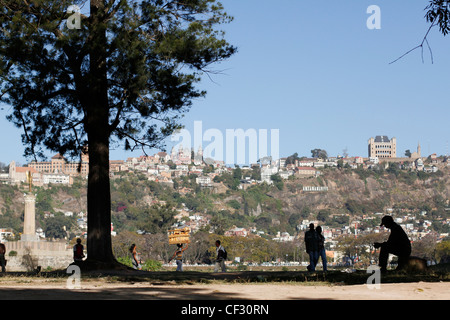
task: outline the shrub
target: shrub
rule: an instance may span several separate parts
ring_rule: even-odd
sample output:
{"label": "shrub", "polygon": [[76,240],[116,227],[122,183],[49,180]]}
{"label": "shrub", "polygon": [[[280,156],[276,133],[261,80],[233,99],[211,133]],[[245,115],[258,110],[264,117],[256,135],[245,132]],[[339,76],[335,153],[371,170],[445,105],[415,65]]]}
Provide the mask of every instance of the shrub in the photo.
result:
{"label": "shrub", "polygon": [[11,251],[10,251],[8,255],[11,257],[13,257],[17,256],[17,252],[13,250]]}

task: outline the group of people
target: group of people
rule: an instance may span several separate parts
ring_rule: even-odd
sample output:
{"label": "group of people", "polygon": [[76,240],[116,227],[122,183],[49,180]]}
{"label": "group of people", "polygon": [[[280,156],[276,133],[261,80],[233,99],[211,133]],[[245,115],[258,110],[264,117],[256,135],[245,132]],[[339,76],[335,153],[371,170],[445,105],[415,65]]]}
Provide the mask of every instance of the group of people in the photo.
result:
{"label": "group of people", "polygon": [[322,259],[323,271],[327,272],[327,263],[325,247],[324,242],[325,244],[325,238],[322,234],[322,228],[318,225],[315,229],[313,222],[309,226],[309,230],[305,232],[305,241],[306,251],[309,255],[310,263],[307,267],[308,271],[315,271],[319,258],[320,256]]}
{"label": "group of people", "polygon": [[[220,240],[215,241],[216,249],[216,257],[214,273],[219,271],[226,272],[226,268],[225,261],[227,258],[227,253],[225,249],[221,244]],[[169,260],[169,264],[173,259],[175,259],[177,267],[176,271],[183,272],[183,265],[184,251],[188,248],[188,244],[185,245],[181,244],[177,244],[177,249]],[[136,244],[132,244],[129,249],[131,257],[132,267],[137,270],[142,270],[142,261],[140,257],[140,254],[137,250]],[[85,256],[84,253],[84,248],[81,243],[81,239],[78,238],[76,243],[73,248],[73,257],[75,263],[81,262]],[[2,246],[4,250],[4,244],[0,244],[0,262],[2,262],[2,257],[4,254],[2,255]],[[4,264],[2,263],[2,267],[4,271]]]}
{"label": "group of people", "polygon": [[[227,253],[225,249],[221,244],[220,240],[215,241],[216,249],[216,255],[214,272],[226,272],[226,267],[225,262],[227,258]],[[181,244],[177,244],[177,248],[169,260],[169,263],[175,259],[177,267],[176,271],[181,272],[183,271],[183,265],[184,251],[188,249],[188,244],[185,245]],[[136,250],[136,244],[131,244],[133,245],[129,248],[132,258],[132,264],[134,269],[141,270],[142,266],[140,255]]]}
{"label": "group of people", "polygon": [[[384,216],[380,225],[390,229],[391,232],[388,240],[382,243],[374,243],[374,249],[380,249],[379,262],[380,271],[384,274],[387,270],[387,266],[389,255],[390,253],[398,257],[398,269],[402,269],[407,263],[411,254],[411,243],[406,233],[400,225],[394,222],[393,218],[390,216]],[[309,230],[305,232],[305,241],[306,251],[309,255],[310,263],[307,267],[308,271],[315,271],[320,256],[322,259],[323,271],[327,271],[327,264],[326,253],[324,245],[325,238],[322,234],[322,228],[318,225],[314,230],[314,225],[312,222],[309,226]]]}
{"label": "group of people", "polygon": [[[395,222],[391,216],[384,216],[380,226],[384,226],[392,231],[386,242],[373,244],[376,249],[380,248],[379,265],[381,272],[386,272],[389,254],[397,255],[398,259],[399,269],[401,269],[407,262],[411,254],[411,244],[409,239],[402,227]],[[322,228],[318,225],[315,229],[313,222],[309,226],[309,230],[305,232],[305,240],[306,251],[309,255],[310,263],[307,268],[309,272],[315,271],[320,257],[322,259],[323,271],[327,272],[327,262],[325,246],[325,238],[322,234]],[[221,244],[220,240],[215,241],[216,251],[216,255],[214,272],[226,272],[226,267],[225,262],[227,258],[227,252]],[[183,254],[189,245],[178,244],[175,252],[169,260],[169,262],[175,258],[177,266],[176,271],[183,272]],[[78,238],[73,248],[73,256],[75,264],[84,260],[84,248],[81,243],[81,239]],[[135,244],[132,244],[129,250],[131,254],[132,265],[134,269],[142,270],[142,263]],[[6,261],[5,256],[6,252],[6,248],[4,244],[0,242],[0,264],[2,272],[6,272]]]}
{"label": "group of people", "polygon": [[[226,272],[226,267],[225,262],[227,258],[227,252],[223,246],[221,244],[220,240],[215,241],[216,251],[216,255],[214,272]],[[174,259],[176,260],[177,267],[176,271],[182,272],[183,270],[183,252],[188,248],[188,244],[187,243],[184,247],[183,244],[177,244],[177,249],[169,260],[169,262]]]}

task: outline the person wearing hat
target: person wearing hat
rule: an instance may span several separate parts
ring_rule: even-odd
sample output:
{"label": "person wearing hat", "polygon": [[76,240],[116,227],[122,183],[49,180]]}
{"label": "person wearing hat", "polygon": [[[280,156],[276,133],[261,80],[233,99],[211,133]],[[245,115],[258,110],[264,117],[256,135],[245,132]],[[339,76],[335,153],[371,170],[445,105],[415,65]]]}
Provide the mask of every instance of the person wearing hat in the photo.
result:
{"label": "person wearing hat", "polygon": [[374,243],[374,246],[376,249],[381,248],[379,258],[379,264],[381,272],[387,272],[387,265],[389,254],[397,255],[398,259],[398,268],[396,269],[401,269],[406,263],[411,254],[411,244],[409,239],[407,235],[401,226],[394,222],[393,218],[390,216],[384,216],[380,225],[385,227],[391,230],[391,233],[387,241],[382,243]]}

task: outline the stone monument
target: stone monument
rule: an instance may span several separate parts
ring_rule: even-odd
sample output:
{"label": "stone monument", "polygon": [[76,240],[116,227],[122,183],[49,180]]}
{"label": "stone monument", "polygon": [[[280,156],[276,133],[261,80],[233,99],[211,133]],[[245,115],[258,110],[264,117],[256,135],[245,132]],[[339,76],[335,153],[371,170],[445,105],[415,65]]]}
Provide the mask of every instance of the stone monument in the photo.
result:
{"label": "stone monument", "polygon": [[23,231],[21,239],[23,241],[39,241],[39,237],[36,234],[36,198],[31,192],[31,186],[33,182],[33,177],[30,171],[27,171],[27,181],[29,186],[29,190],[28,194],[25,194],[25,212],[23,222]]}
{"label": "stone monument", "polygon": [[35,208],[36,199],[35,195],[31,194],[32,186],[32,176],[31,172],[27,171],[27,181],[29,188],[28,192],[24,196],[25,203],[24,220],[24,226],[20,241],[8,242],[7,247],[9,251],[16,251],[16,256],[9,258],[8,269],[11,271],[33,270],[38,266],[45,268],[49,267],[54,268],[65,268],[73,261],[72,252],[67,246],[65,242],[49,241],[40,241],[38,235],[36,235]]}
{"label": "stone monument", "polygon": [[26,174],[27,178],[27,182],[29,186],[29,193],[24,195],[25,201],[24,224],[23,233],[21,237],[21,241],[39,241],[39,237],[36,235],[35,220],[35,209],[36,197],[31,194],[32,184],[32,173],[28,170]]}

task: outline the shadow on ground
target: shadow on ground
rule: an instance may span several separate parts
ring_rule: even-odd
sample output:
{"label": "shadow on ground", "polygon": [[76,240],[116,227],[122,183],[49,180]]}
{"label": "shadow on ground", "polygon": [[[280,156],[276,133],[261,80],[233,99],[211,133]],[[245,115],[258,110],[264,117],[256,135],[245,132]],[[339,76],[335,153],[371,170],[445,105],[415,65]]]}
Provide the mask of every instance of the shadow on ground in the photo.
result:
{"label": "shadow on ground", "polygon": [[[92,271],[82,273],[81,282],[88,286],[73,290],[68,290],[66,286],[66,280],[70,275],[63,270],[50,272],[32,273],[9,273],[0,275],[0,300],[35,299],[81,300],[102,299],[115,299],[138,300],[142,299],[165,300],[244,300],[245,298],[242,293],[227,293],[215,291],[214,286],[194,287],[188,285],[208,284],[277,283],[304,283],[308,285],[322,284],[341,285],[351,285],[366,284],[370,275],[364,269],[348,273],[340,271],[319,272],[293,271],[251,271],[218,273],[196,272],[148,272],[131,270],[113,271]],[[410,274],[392,271],[381,277],[381,283],[433,282],[450,281],[450,273],[448,267],[441,268],[429,268],[428,272],[417,274]],[[178,285],[184,285],[182,291]],[[40,283],[35,287],[33,283]]]}
{"label": "shadow on ground", "polygon": [[212,294],[210,290],[194,288],[189,289],[188,295],[185,290],[174,287],[167,286],[163,287],[159,286],[154,288],[150,286],[142,287],[135,287],[131,286],[127,288],[122,287],[116,288],[107,287],[103,288],[77,289],[68,289],[64,287],[58,288],[34,288],[30,287],[20,288],[0,288],[0,300],[79,300],[103,300],[107,299],[116,300],[236,300],[244,300],[244,297],[234,294],[232,295],[219,292]]}

